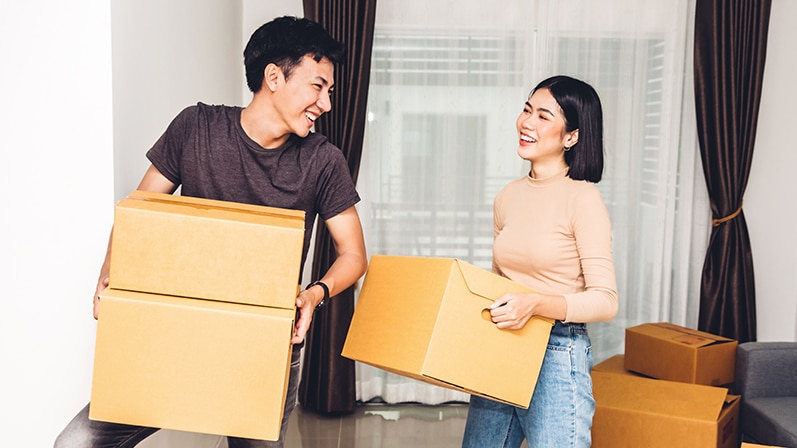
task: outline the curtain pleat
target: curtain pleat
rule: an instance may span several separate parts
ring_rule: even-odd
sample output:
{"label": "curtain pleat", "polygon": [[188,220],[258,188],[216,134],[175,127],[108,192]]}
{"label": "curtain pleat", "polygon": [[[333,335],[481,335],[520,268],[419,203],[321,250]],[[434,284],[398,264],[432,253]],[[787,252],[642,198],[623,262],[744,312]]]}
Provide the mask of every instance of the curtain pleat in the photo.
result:
{"label": "curtain pleat", "polygon": [[[342,150],[348,162],[352,177],[356,183],[360,165],[364,133],[376,5],[376,0],[303,0],[305,17],[319,23],[334,37],[347,47],[347,62],[341,67],[336,67],[332,112],[321,116],[315,123],[316,131],[324,135]],[[303,408],[324,414],[352,413],[356,405],[354,362],[340,355],[354,309],[354,286],[331,299],[328,305],[318,310],[306,338],[302,374],[299,392],[299,401]],[[312,274],[314,279],[320,278],[336,259],[335,248],[325,224],[319,220],[316,232]]]}
{"label": "curtain pleat", "polygon": [[713,226],[703,268],[698,329],[745,342],[756,340],[755,286],[752,251],[742,205],[751,166],[762,86],[771,0],[698,0],[696,4],[694,70],[697,125],[701,156],[713,217]]}

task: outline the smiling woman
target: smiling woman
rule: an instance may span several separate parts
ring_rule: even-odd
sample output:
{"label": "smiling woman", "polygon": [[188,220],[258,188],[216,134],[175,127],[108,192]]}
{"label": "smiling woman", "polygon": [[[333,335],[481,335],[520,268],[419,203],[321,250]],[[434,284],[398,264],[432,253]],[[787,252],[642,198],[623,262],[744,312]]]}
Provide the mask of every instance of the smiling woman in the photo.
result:
{"label": "smiling woman", "polygon": [[[532,84],[554,73],[565,73],[589,82],[599,92],[604,111],[606,162],[600,173],[606,177],[598,186],[613,222],[613,248],[620,297],[618,316],[610,323],[589,323],[597,361],[622,351],[625,327],[648,321],[667,320],[684,324],[697,320],[697,310],[687,299],[699,296],[699,272],[708,229],[704,185],[700,171],[693,122],[683,118],[694,114],[687,74],[691,51],[691,0],[663,3],[653,0],[617,0],[610,2],[535,0],[510,1],[502,8],[485,7],[472,13],[450,2],[399,1],[379,1],[369,100],[369,119],[358,189],[366,196],[360,209],[364,216],[369,253],[457,257],[490,270],[492,257],[492,199],[504,184],[528,173],[530,163],[517,157],[520,136],[514,125]],[[416,401],[427,403],[468,398],[358,365],[358,400],[382,399],[389,402]],[[567,154],[573,154],[584,141],[579,142]],[[638,20],[625,20],[630,14]]]}

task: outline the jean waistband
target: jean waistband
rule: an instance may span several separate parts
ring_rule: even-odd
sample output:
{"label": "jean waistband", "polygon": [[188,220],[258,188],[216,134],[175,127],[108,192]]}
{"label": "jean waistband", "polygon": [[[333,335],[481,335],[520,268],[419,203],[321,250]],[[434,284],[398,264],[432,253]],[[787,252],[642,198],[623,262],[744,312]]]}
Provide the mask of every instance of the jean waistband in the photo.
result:
{"label": "jean waistband", "polygon": [[553,331],[562,334],[587,334],[587,327],[585,323],[573,322],[564,322],[557,320],[554,325]]}

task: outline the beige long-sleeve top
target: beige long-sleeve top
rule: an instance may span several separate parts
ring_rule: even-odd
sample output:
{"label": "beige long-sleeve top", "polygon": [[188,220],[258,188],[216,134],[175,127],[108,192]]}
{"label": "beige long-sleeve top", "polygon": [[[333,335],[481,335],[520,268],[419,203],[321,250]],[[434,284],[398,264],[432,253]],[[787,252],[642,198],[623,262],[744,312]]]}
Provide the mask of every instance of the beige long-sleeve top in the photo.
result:
{"label": "beige long-sleeve top", "polygon": [[589,322],[610,320],[617,314],[618,298],[611,243],[611,226],[608,211],[597,188],[591,182],[570,180],[565,171],[545,179],[537,179],[527,176],[512,182],[501,190],[494,200],[494,226],[493,271],[541,293],[563,295],[567,304],[566,322]]}

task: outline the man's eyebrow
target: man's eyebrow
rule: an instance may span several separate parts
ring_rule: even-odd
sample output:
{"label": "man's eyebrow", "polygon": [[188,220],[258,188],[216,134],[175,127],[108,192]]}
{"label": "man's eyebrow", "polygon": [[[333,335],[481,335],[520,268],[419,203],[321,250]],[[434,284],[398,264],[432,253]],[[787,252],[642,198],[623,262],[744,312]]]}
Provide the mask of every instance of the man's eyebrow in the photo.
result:
{"label": "man's eyebrow", "polygon": [[324,77],[320,75],[317,75],[316,78],[325,86],[329,85],[329,81]]}

